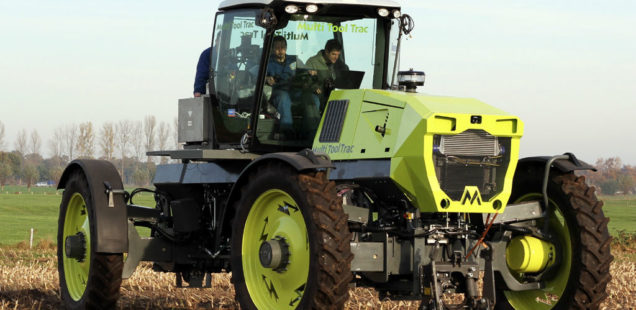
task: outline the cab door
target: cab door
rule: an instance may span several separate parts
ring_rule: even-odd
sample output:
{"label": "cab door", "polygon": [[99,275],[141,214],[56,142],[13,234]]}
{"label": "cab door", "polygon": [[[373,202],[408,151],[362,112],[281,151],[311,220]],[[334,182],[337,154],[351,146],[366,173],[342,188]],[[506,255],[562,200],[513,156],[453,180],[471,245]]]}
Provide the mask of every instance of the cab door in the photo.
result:
{"label": "cab door", "polygon": [[260,9],[240,9],[217,13],[216,17],[212,51],[210,90],[212,106],[212,114],[217,144],[221,146],[239,144],[243,136],[248,132],[252,119],[257,96],[257,88],[264,42],[265,30],[255,24]]}

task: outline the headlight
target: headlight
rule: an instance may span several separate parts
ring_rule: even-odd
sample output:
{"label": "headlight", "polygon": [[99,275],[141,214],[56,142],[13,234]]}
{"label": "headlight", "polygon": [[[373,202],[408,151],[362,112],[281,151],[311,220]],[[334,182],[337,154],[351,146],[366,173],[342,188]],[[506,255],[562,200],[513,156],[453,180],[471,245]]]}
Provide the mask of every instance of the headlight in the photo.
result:
{"label": "headlight", "polygon": [[285,12],[289,14],[293,14],[297,13],[299,9],[298,6],[294,5],[289,5],[285,7]]}
{"label": "headlight", "polygon": [[310,13],[314,13],[317,12],[318,8],[318,6],[314,4],[310,4],[305,8],[306,12]]}

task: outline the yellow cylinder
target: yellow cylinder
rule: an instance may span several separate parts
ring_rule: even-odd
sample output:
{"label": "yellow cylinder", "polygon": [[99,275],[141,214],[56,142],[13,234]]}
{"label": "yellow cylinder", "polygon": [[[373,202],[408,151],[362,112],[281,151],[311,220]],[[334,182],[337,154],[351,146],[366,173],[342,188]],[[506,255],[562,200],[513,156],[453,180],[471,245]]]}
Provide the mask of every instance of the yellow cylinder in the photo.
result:
{"label": "yellow cylinder", "polygon": [[529,236],[519,236],[512,239],[508,244],[506,250],[506,260],[509,268],[514,271],[522,273],[535,273],[541,271],[547,266],[554,261],[554,247],[551,243]]}

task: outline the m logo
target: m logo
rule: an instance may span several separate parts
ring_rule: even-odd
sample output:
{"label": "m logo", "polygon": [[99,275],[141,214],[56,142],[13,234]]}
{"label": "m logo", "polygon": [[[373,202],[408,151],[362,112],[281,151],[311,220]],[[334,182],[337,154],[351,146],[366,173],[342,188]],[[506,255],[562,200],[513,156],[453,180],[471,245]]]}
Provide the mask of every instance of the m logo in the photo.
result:
{"label": "m logo", "polygon": [[481,205],[481,201],[482,201],[479,190],[476,186],[466,186],[463,194],[461,200],[461,204],[466,206],[467,202],[469,205],[473,205],[476,203],[477,205]]}

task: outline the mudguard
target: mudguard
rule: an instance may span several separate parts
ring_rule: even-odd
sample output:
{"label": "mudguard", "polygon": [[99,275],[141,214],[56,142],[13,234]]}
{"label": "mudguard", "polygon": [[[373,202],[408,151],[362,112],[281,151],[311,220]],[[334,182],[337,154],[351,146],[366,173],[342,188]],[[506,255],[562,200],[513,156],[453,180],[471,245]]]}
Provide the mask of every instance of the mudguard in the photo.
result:
{"label": "mudguard", "polygon": [[127,219],[126,204],[122,194],[113,194],[112,197],[113,206],[109,206],[109,197],[107,190],[107,183],[112,191],[123,190],[123,185],[120,177],[116,169],[113,164],[107,161],[97,160],[79,159],[71,162],[66,168],[58,184],[58,189],[64,189],[69,176],[76,171],[82,171],[86,178],[91,195],[91,204],[94,208],[93,212],[94,216],[93,222],[95,226],[96,237],[96,252],[105,253],[121,253],[128,252]]}
{"label": "mudguard", "polygon": [[[274,162],[281,162],[290,166],[297,170],[298,172],[322,169],[331,169],[335,168],[328,155],[319,153],[318,155],[309,149],[305,149],[296,153],[292,152],[269,153],[258,158],[245,167],[237,180],[233,186],[226,202],[226,207],[222,211],[220,224],[220,232],[231,227],[229,222],[233,217],[233,204],[238,198],[240,194],[240,190],[247,180],[252,171],[263,165]],[[217,234],[217,244],[219,244],[219,238],[222,238],[224,234]]]}
{"label": "mudguard", "polygon": [[[564,173],[571,172],[577,170],[589,170],[596,171],[595,167],[583,161],[577,159],[574,154],[570,153],[566,153],[563,155],[568,155],[570,159],[563,159],[555,160],[551,167],[555,168]],[[535,157],[529,157],[518,160],[517,170],[521,170],[521,168],[529,166],[538,165],[543,168],[552,157],[550,156],[539,156]]]}

